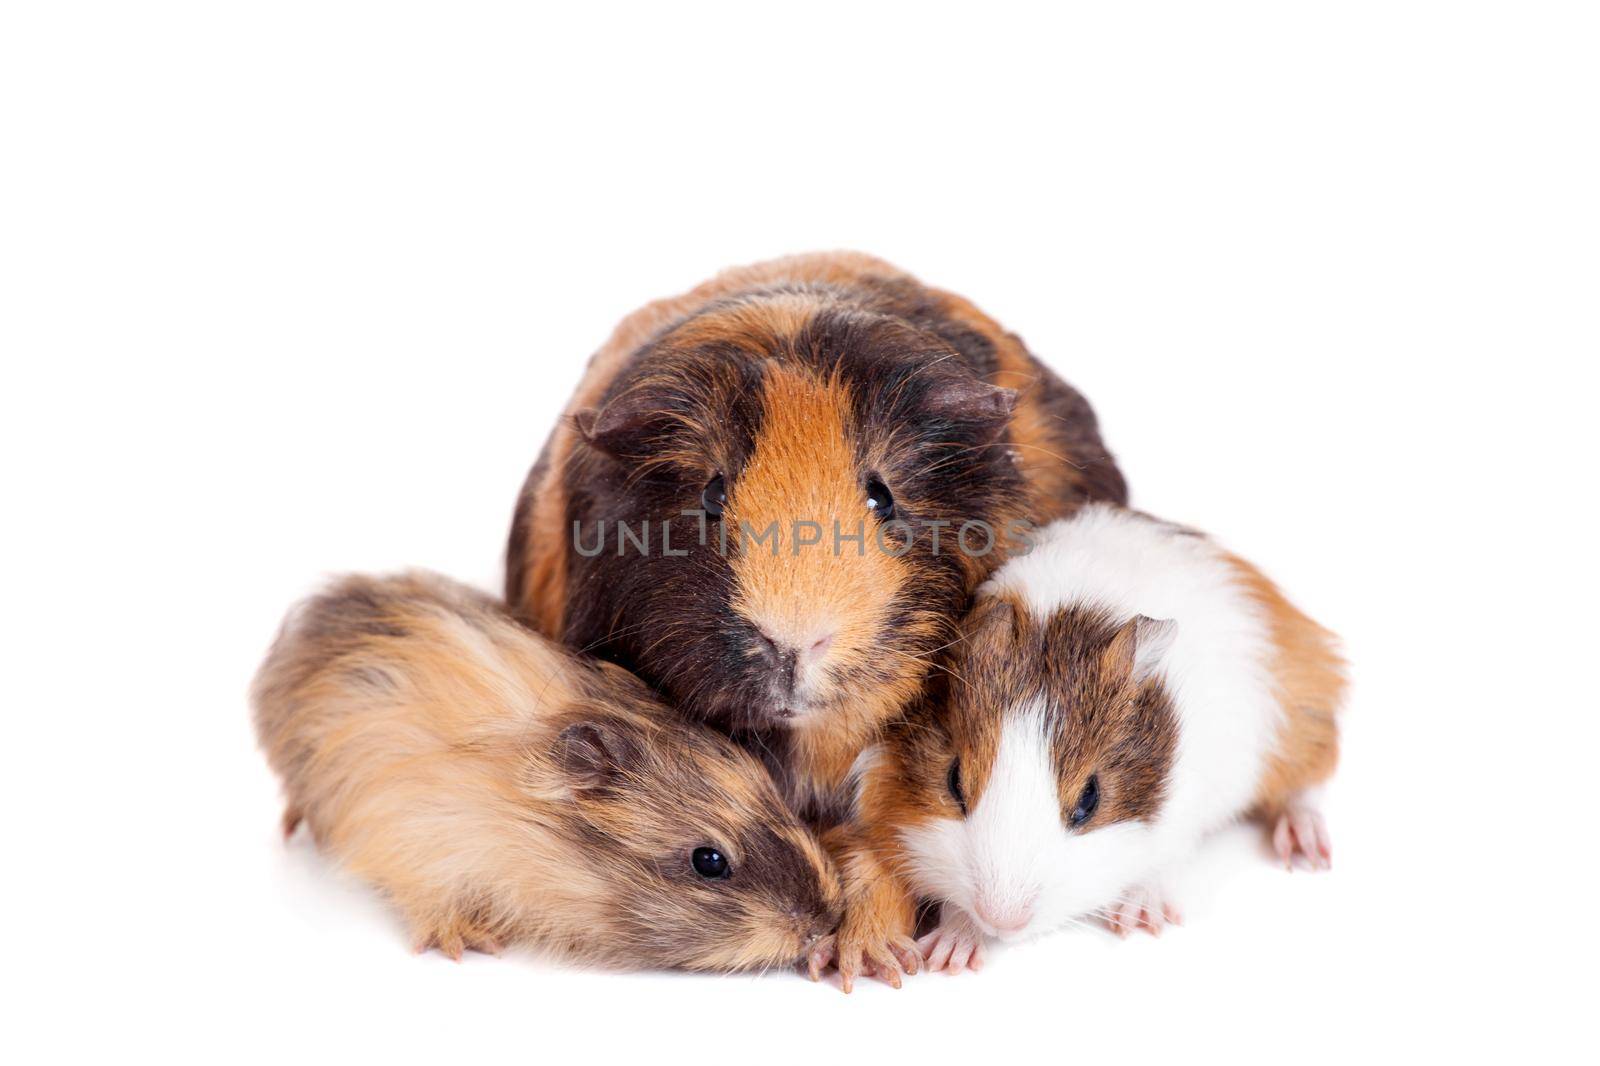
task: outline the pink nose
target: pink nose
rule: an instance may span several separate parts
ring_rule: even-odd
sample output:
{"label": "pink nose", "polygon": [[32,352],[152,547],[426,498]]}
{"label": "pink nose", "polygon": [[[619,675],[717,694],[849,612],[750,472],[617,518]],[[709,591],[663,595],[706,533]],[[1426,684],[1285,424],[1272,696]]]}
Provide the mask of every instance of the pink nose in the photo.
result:
{"label": "pink nose", "polygon": [[773,635],[774,631],[758,626],[757,631],[770,655],[779,660],[796,660],[809,662],[820,659],[830,651],[834,641],[835,633],[828,632],[816,638],[805,640],[797,644]]}
{"label": "pink nose", "polygon": [[997,908],[980,901],[975,908],[977,917],[991,927],[1000,932],[1017,932],[1026,928],[1032,917],[1032,903],[1006,908]]}

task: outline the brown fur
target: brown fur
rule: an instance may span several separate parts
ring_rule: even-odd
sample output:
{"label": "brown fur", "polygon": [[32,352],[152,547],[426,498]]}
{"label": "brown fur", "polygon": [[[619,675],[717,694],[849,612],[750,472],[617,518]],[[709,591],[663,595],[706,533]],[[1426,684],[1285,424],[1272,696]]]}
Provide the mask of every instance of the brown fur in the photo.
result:
{"label": "brown fur", "polygon": [[1270,667],[1284,715],[1278,745],[1270,756],[1257,792],[1256,811],[1268,819],[1282,813],[1296,794],[1329,779],[1337,766],[1339,741],[1336,715],[1343,703],[1347,686],[1346,664],[1337,647],[1337,637],[1294,607],[1277,587],[1251,564],[1231,554],[1228,561],[1237,570],[1242,585],[1263,610],[1274,651]]}
{"label": "brown fur", "polygon": [[947,721],[937,712],[938,698],[919,702],[906,716],[891,725],[858,783],[854,820],[834,831],[828,839],[831,851],[839,857],[846,910],[835,940],[842,970],[853,960],[882,957],[915,931],[918,900],[905,866],[900,833],[939,817],[960,817],[960,810],[944,785],[955,751]]}
{"label": "brown fur", "polygon": [[[303,817],[320,845],[358,876],[381,889],[404,915],[420,946],[434,945],[449,953],[526,942],[577,959],[617,966],[733,970],[789,964],[838,920],[837,876],[816,841],[787,810],[760,765],[716,733],[683,722],[620,668],[588,662],[522,628],[487,599],[437,577],[412,575],[393,579],[347,578],[294,611],[255,681],[253,696],[259,738],[288,795],[287,825]],[[692,870],[689,852],[703,844],[720,848],[733,867],[727,880],[704,880]]]}
{"label": "brown fur", "polygon": [[963,297],[935,290],[941,309],[991,341],[995,345],[996,365],[987,378],[993,384],[1017,392],[1009,434],[1019,465],[1031,489],[1031,519],[1040,524],[1066,515],[1083,499],[1096,499],[1124,503],[1128,500],[1127,486],[1099,435],[1097,418],[1085,399],[1048,370],[1028,350],[1018,335],[1004,331],[1000,325]]}
{"label": "brown fur", "polygon": [[[507,552],[507,598],[515,612],[538,628],[632,668],[686,712],[734,733],[770,758],[794,803],[816,814],[835,802],[855,754],[919,693],[935,651],[951,638],[965,599],[1004,553],[975,557],[946,549],[947,559],[931,561],[921,540],[901,560],[874,550],[837,556],[823,546],[740,549],[739,521],[760,530],[774,520],[784,538],[796,519],[853,530],[867,477],[881,477],[910,514],[954,523],[979,516],[1002,532],[1011,520],[1056,518],[1088,499],[1126,500],[1126,491],[1086,402],[973,305],[865,255],[840,253],[794,257],[727,272],[683,296],[657,302],[628,317],[598,353],[522,490]],[[730,492],[722,528],[735,530],[729,558],[641,559],[578,558],[572,549],[574,522],[645,518],[670,524],[675,547],[696,536],[679,512],[697,506],[701,487],[721,473]],[[754,674],[764,663],[757,623],[798,644],[826,624],[838,629],[824,671],[804,713],[791,716]],[[962,379],[1018,390],[1013,404],[985,424],[983,395],[962,391]],[[916,406],[943,389],[970,407],[958,412]]]}
{"label": "brown fur", "polygon": [[846,903],[844,914],[837,932],[814,950],[812,972],[814,980],[823,957],[835,962],[846,993],[856,975],[864,972],[875,973],[898,988],[900,973],[915,974],[920,966],[920,953],[913,939],[917,920],[917,900],[897,861],[897,850],[863,823],[835,825],[823,838],[830,853],[838,856]]}

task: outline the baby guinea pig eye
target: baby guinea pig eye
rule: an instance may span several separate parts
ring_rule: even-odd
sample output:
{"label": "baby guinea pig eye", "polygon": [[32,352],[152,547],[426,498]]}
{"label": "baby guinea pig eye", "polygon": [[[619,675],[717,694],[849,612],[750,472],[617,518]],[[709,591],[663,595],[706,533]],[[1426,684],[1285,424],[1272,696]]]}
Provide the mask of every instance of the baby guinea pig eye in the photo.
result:
{"label": "baby guinea pig eye", "polygon": [[966,801],[960,778],[960,761],[958,757],[952,763],[949,770],[947,780],[947,787],[950,794],[964,817],[968,814]]}
{"label": "baby guinea pig eye", "polygon": [[1069,824],[1074,827],[1080,826],[1085,823],[1093,816],[1100,802],[1100,793],[1097,775],[1092,775],[1083,790],[1069,815]]}
{"label": "baby guinea pig eye", "polygon": [[703,509],[709,517],[718,518],[722,516],[726,500],[725,481],[723,475],[719,473],[710,480],[702,491],[701,501]]}
{"label": "baby guinea pig eye", "polygon": [[702,846],[692,850],[691,863],[695,871],[703,878],[715,880],[726,879],[731,876],[730,866],[725,856],[715,846]]}
{"label": "baby guinea pig eye", "polygon": [[880,520],[887,521],[893,517],[894,511],[894,498],[885,484],[876,477],[870,477],[866,484],[867,506],[869,511]]}

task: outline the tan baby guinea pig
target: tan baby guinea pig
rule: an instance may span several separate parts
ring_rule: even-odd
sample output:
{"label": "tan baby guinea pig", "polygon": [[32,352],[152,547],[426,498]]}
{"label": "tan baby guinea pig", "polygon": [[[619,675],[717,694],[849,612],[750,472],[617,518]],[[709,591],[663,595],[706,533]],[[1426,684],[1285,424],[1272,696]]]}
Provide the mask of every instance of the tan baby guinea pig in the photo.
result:
{"label": "tan baby guinea pig", "polygon": [[684,722],[623,669],[583,659],[517,624],[488,598],[438,577],[414,574],[395,578],[348,577],[294,609],[256,679],[252,695],[259,739],[287,794],[286,829],[305,819],[321,848],[388,897],[404,916],[419,947],[436,946],[449,955],[527,942],[570,958],[610,966],[742,971],[791,964],[837,923],[840,903],[836,873],[813,837],[789,812],[757,761],[709,729]]}

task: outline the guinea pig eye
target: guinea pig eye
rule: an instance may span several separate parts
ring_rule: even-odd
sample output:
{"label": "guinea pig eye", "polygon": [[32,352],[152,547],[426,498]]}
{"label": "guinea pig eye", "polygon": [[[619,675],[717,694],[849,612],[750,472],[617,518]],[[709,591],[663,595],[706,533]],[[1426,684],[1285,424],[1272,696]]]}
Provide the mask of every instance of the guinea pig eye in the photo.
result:
{"label": "guinea pig eye", "polygon": [[731,875],[727,859],[717,848],[709,846],[695,848],[691,856],[692,866],[699,875],[708,879],[726,879]]}
{"label": "guinea pig eye", "polygon": [[1082,825],[1092,817],[1098,807],[1100,800],[1100,794],[1097,775],[1092,775],[1086,785],[1069,815],[1069,824],[1074,827]]}
{"label": "guinea pig eye", "polygon": [[703,490],[701,500],[703,510],[711,517],[722,517],[726,499],[725,483],[723,475],[719,474],[710,480]]}
{"label": "guinea pig eye", "polygon": [[894,509],[894,502],[893,497],[888,488],[878,478],[870,478],[866,484],[867,500],[867,506],[870,512],[880,519],[886,521],[893,517]]}
{"label": "guinea pig eye", "polygon": [[947,787],[951,796],[955,801],[964,817],[967,813],[966,801],[960,778],[960,760],[958,758],[952,762],[947,779]]}

